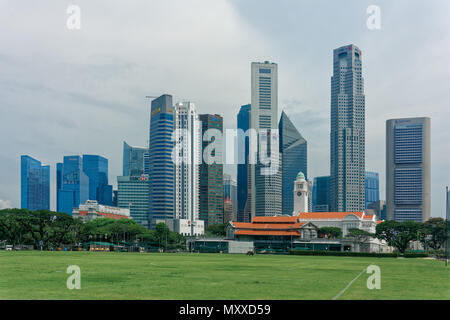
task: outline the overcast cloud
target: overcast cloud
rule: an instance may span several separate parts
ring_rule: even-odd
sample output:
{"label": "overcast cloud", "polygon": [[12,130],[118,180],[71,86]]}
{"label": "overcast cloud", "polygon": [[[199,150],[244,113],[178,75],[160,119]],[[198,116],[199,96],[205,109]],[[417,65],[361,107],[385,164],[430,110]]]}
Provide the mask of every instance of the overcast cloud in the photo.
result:
{"label": "overcast cloud", "polygon": [[[225,127],[234,128],[239,107],[250,102],[250,62],[270,60],[279,64],[279,113],[284,110],[307,140],[309,149],[309,177],[329,175],[330,80],[332,69],[332,49],[354,42],[363,52],[363,75],[365,79],[366,109],[366,170],[379,172],[381,177],[381,198],[385,200],[385,120],[396,117],[430,116],[432,120],[432,216],[443,216],[445,204],[444,186],[450,183],[449,163],[450,149],[449,109],[450,93],[450,2],[438,0],[355,1],[170,0],[136,1],[49,1],[21,2],[13,0],[0,2],[0,206],[20,206],[20,154],[27,154],[51,165],[51,203],[55,210],[55,165],[65,154],[99,154],[109,158],[110,182],[116,186],[116,176],[121,174],[123,140],[133,145],[146,145],[148,137],[149,104],[145,95],[173,94],[174,102],[190,100],[196,104],[200,113],[218,113],[224,116]],[[66,29],[67,7],[76,3],[81,9],[81,30]],[[381,30],[368,30],[366,9],[371,3],[381,7]],[[235,176],[234,168],[228,166],[227,171]]]}

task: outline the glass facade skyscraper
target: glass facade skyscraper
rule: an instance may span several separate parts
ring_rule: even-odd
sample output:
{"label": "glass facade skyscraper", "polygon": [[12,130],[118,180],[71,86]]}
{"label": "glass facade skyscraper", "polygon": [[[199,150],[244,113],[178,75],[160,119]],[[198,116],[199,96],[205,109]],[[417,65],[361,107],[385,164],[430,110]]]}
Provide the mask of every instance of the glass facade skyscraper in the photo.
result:
{"label": "glass facade skyscraper", "polygon": [[[248,182],[249,178],[248,162],[249,150],[249,137],[245,135],[250,126],[250,120],[251,104],[242,105],[237,116],[237,128],[243,131],[238,134],[238,145],[237,150],[238,154],[237,175],[237,220],[240,222],[248,222],[249,220],[248,210],[246,210],[248,199],[248,190],[249,186]],[[239,135],[244,135],[243,138]]]}
{"label": "glass facade skyscraper", "polygon": [[72,214],[73,208],[77,208],[80,203],[84,203],[88,200],[97,200],[95,199],[89,199],[89,177],[84,173],[82,157],[75,155],[71,156],[65,156],[62,163],[57,164],[57,211]]}
{"label": "glass facade skyscraper", "polygon": [[405,221],[413,221],[422,222],[428,220],[431,215],[431,192],[430,185],[431,157],[430,146],[431,142],[430,135],[430,118],[425,117],[423,118],[414,118],[394,119],[386,121],[386,214],[388,220]]}
{"label": "glass facade skyscraper", "polygon": [[302,136],[293,124],[284,111],[283,110],[279,123],[280,145],[280,151],[282,155],[282,213],[285,215],[292,215],[294,207],[293,202],[294,181],[295,181],[298,173],[303,172],[307,180],[307,141]]}
{"label": "glass facade skyscraper", "polygon": [[237,198],[238,194],[237,189],[237,181],[227,174],[223,174],[223,197],[224,201],[228,198],[232,205],[233,212],[232,217],[232,221],[236,221],[238,216],[237,203]]}
{"label": "glass facade skyscraper", "polygon": [[[203,160],[200,166],[200,199],[199,214],[200,220],[203,220],[206,228],[209,224],[210,225],[223,223],[224,206],[223,197],[223,178],[222,139],[218,140],[214,140],[215,148],[212,152],[211,156],[217,159],[217,163],[208,164]],[[201,114],[199,118],[201,122],[202,130],[202,137],[206,137],[202,142],[202,154],[214,138],[210,139],[204,135],[210,129],[216,129],[222,133],[223,131],[223,118],[219,115],[205,114]]]}
{"label": "glass facade skyscraper", "polygon": [[97,200],[99,204],[108,205],[112,205],[112,185],[108,185],[108,159],[97,155],[84,155],[82,156],[74,155],[72,156],[65,156],[62,163],[57,163],[57,177],[56,181],[57,191],[57,211],[72,214],[72,210],[88,200]]}
{"label": "glass facade skyscraper", "polygon": [[314,178],[312,195],[312,212],[330,212],[330,176],[322,176]]}
{"label": "glass facade skyscraper", "polygon": [[340,212],[354,212],[364,210],[365,206],[365,107],[364,80],[362,76],[362,51],[354,45],[347,45],[334,50],[333,55],[333,75],[331,79],[331,104],[330,167],[331,178],[330,183],[330,210]]}
{"label": "glass facade skyscraper", "polygon": [[118,186],[117,199],[117,205],[121,208],[129,208],[131,218],[145,227],[148,228],[149,219],[148,218],[150,193],[149,188],[149,176],[144,174],[140,176],[121,176],[117,177]]}
{"label": "glass facade skyscraper", "polygon": [[99,204],[108,205],[112,205],[112,185],[108,185],[108,159],[98,155],[83,155],[83,169],[84,173],[88,176],[89,180],[89,200],[97,200]]}
{"label": "glass facade skyscraper", "polygon": [[148,154],[148,149],[145,147],[141,147],[131,146],[124,141],[123,146],[123,171],[122,176],[139,176],[144,174],[145,168],[145,162],[146,154]]}
{"label": "glass facade skyscraper", "polygon": [[41,162],[27,155],[21,155],[21,208],[26,208],[33,211],[36,210],[50,210],[50,165],[42,165]]}
{"label": "glass facade skyscraper", "polygon": [[365,199],[366,203],[365,208],[367,209],[370,204],[379,201],[379,174],[375,172],[366,172],[365,175]]}
{"label": "glass facade skyscraper", "polygon": [[172,161],[172,152],[174,144],[172,138],[172,134],[174,130],[174,112],[171,95],[164,94],[151,102],[149,145],[148,163],[150,196],[149,199],[149,225],[152,229],[159,220],[173,219],[174,215],[174,165]]}

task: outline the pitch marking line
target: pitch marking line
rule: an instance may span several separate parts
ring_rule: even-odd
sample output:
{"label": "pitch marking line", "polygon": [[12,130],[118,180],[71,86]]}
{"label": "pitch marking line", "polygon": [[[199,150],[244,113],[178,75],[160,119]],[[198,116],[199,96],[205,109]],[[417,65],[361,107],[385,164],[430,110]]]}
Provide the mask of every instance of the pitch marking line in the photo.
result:
{"label": "pitch marking line", "polygon": [[347,286],[332,299],[332,300],[336,300],[351,286],[354,281],[355,281],[365,272],[367,268],[364,268],[353,280],[349,282]]}

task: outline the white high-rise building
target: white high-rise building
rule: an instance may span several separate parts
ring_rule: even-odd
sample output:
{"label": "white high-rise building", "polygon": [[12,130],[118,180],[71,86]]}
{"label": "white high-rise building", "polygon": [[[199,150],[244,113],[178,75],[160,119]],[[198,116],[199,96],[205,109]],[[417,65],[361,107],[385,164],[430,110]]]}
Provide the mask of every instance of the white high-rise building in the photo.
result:
{"label": "white high-rise building", "polygon": [[[263,62],[265,63],[255,62],[251,63],[251,105],[250,128],[255,130],[258,135],[262,134],[266,135],[267,131],[278,130],[278,70],[277,63]],[[270,139],[268,139],[268,155],[272,153],[277,155],[276,160],[269,164],[271,168],[277,167],[276,170],[272,170],[270,174],[263,175],[261,169],[270,167],[268,164],[262,164],[261,161],[264,157],[265,152],[260,152],[258,144],[257,146],[251,145],[254,141],[250,140],[250,154],[258,149],[256,157],[249,154],[249,158],[253,158],[257,161],[257,165],[250,165],[250,192],[249,196],[251,205],[251,216],[273,216],[282,214],[282,185],[281,156],[278,145],[274,150],[270,150]]]}
{"label": "white high-rise building", "polygon": [[297,215],[303,212],[309,212],[309,196],[310,192],[309,188],[310,184],[307,182],[303,173],[299,172],[295,181],[294,182],[294,203],[293,208],[294,206],[293,216]]}
{"label": "white high-rise building", "polygon": [[174,120],[175,134],[175,147],[172,155],[175,162],[175,205],[173,227],[175,231],[187,236],[192,236],[204,234],[204,221],[199,219],[199,183],[200,175],[199,166],[201,163],[201,124],[194,104],[190,102],[182,102],[175,105],[174,109],[175,113]]}
{"label": "white high-rise building", "polygon": [[330,201],[331,211],[340,212],[357,212],[365,209],[365,107],[364,80],[362,76],[362,51],[354,45],[347,45],[334,50],[333,55],[333,75],[331,79],[331,124],[330,147],[330,170],[331,174],[330,185]]}

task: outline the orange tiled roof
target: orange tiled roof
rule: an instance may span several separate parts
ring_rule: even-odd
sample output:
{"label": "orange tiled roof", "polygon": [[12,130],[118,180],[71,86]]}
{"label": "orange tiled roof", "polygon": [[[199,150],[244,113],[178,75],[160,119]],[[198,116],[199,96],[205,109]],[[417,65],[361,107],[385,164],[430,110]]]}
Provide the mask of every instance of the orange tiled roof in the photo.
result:
{"label": "orange tiled roof", "polygon": [[300,223],[251,223],[233,222],[233,226],[234,225],[236,229],[245,229],[262,230],[273,229],[271,230],[278,229],[297,229],[304,225],[305,224],[304,222]]}
{"label": "orange tiled roof", "polygon": [[374,215],[365,215],[364,218],[366,220],[372,220]]}
{"label": "orange tiled roof", "polygon": [[300,234],[297,230],[287,231],[267,230],[237,230],[234,235],[254,235],[275,236],[299,236]]}
{"label": "orange tiled roof", "polygon": [[362,218],[363,212],[301,212],[298,217],[301,219],[342,219],[346,216],[350,214],[353,214],[360,218]]}

